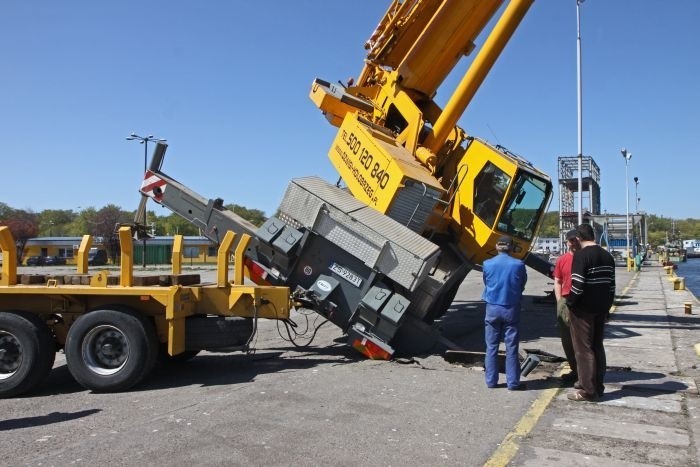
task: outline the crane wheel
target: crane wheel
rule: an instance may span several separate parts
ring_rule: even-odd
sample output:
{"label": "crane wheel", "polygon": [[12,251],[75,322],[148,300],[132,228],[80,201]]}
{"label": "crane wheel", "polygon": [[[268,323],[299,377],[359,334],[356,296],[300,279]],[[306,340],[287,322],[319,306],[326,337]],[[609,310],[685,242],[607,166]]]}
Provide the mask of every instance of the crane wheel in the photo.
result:
{"label": "crane wheel", "polygon": [[151,321],[131,310],[117,307],[94,310],[79,317],[69,330],[65,346],[66,359],[69,370],[78,383],[95,392],[116,392],[129,389],[143,380],[154,367],[158,354],[158,341],[154,326]]}
{"label": "crane wheel", "polygon": [[428,324],[432,324],[436,320],[442,317],[449,309],[459,289],[461,282],[457,282],[451,286],[451,288],[441,293],[436,301],[430,308],[423,320]]}

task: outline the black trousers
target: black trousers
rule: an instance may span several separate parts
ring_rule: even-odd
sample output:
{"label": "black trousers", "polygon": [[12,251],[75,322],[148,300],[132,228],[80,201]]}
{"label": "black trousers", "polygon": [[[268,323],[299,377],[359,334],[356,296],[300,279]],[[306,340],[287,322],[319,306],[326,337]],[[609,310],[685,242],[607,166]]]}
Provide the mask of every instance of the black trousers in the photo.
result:
{"label": "black trousers", "polygon": [[606,313],[594,313],[573,309],[570,313],[570,327],[577,366],[579,383],[587,397],[596,397],[603,394],[604,389],[604,382],[606,367],[606,357],[603,342]]}

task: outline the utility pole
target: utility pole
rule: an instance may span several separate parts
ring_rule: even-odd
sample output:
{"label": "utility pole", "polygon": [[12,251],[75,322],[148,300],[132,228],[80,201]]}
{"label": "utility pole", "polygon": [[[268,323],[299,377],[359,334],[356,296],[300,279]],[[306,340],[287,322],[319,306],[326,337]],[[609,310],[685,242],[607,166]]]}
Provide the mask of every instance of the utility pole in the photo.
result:
{"label": "utility pole", "polygon": [[[638,196],[638,192],[639,178],[635,176],[633,179],[635,183],[635,214],[637,214],[639,221],[639,237],[642,243],[642,245],[646,245],[643,235],[642,227],[642,223],[641,221],[642,217],[639,210],[640,197]],[[646,223],[646,218],[645,221]]]}
{"label": "utility pole", "polygon": [[585,0],[576,0],[577,24],[577,68],[578,124],[578,204],[579,208],[578,213],[578,225],[583,224],[583,219],[582,192],[583,188],[582,175],[582,159],[583,155],[582,140],[582,65],[580,15],[580,5]]}
{"label": "utility pole", "polygon": [[[144,176],[147,170],[148,146],[148,142],[166,142],[166,139],[157,138],[152,135],[142,136],[136,134],[133,132],[125,139],[130,141],[135,140],[144,145]],[[143,239],[142,264],[142,268],[146,268],[146,243],[147,235],[145,235]],[[143,203],[144,211],[143,217],[144,233],[146,232],[148,227],[147,216],[146,203]]]}
{"label": "utility pole", "polygon": [[632,156],[632,153],[627,151],[625,148],[621,148],[621,153],[625,161],[625,176],[626,198],[626,253],[627,271],[631,271],[630,244],[630,233],[629,210],[629,188],[628,167],[628,163]]}

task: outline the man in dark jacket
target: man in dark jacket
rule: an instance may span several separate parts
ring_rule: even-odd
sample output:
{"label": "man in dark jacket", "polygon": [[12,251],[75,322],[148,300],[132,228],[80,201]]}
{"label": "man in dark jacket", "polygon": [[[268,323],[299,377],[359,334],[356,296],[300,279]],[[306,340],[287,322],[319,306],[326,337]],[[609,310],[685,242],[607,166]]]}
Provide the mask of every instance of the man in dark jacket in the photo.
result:
{"label": "man in dark jacket", "polygon": [[501,236],[497,242],[497,256],[483,262],[483,280],[485,287],[482,298],[486,303],[485,330],[486,351],[485,360],[485,373],[486,383],[489,388],[497,387],[498,380],[498,349],[501,339],[505,341],[506,353],[506,381],[508,390],[523,390],[525,385],[520,383],[520,367],[518,355],[519,339],[519,324],[521,300],[527,277],[524,262],[518,259],[511,257],[509,253],[513,247],[513,239],[508,236]]}
{"label": "man in dark jacket", "polygon": [[579,382],[574,387],[578,390],[566,396],[572,401],[595,401],[603,394],[606,365],[606,359],[603,341],[605,324],[614,301],[615,291],[615,263],[611,254],[595,243],[594,231],[589,224],[580,224],[576,230],[580,233],[581,249],[574,253],[572,268],[572,280],[570,293],[566,299],[566,303],[570,311],[570,326],[578,373]]}

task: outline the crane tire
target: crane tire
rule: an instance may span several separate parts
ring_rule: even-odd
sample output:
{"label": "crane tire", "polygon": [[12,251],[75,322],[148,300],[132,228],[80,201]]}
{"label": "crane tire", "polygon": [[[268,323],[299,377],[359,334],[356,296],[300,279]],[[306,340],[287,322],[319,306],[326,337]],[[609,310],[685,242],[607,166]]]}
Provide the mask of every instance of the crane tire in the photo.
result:
{"label": "crane tire", "polygon": [[0,312],[0,397],[5,398],[20,395],[30,391],[46,378],[53,366],[56,352],[56,345],[55,340],[49,328],[41,318],[35,314],[23,311],[12,310]]}
{"label": "crane tire", "polygon": [[65,347],[66,358],[69,371],[79,384],[95,392],[117,392],[127,390],[142,381],[154,367],[158,354],[158,341],[153,323],[142,315],[126,308],[125,307],[107,307],[89,312],[79,317],[69,330]]}
{"label": "crane tire", "polygon": [[451,286],[451,288],[440,295],[436,301],[430,308],[423,321],[430,325],[436,320],[442,317],[449,309],[459,289],[461,282],[457,282]]}

